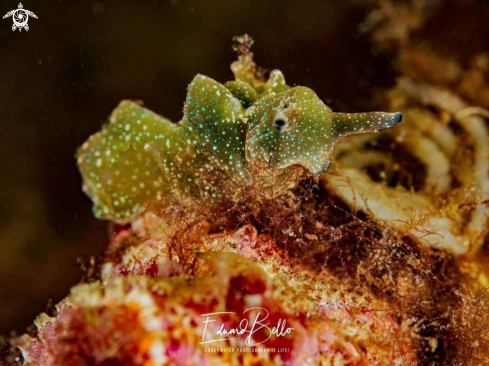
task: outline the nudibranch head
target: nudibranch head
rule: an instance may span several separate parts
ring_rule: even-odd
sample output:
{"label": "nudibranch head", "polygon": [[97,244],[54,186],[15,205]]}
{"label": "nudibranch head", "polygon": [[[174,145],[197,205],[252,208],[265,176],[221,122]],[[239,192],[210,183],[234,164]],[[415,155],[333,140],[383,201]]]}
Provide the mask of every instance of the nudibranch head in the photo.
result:
{"label": "nudibranch head", "polygon": [[246,147],[246,155],[249,162],[256,162],[268,165],[273,168],[284,169],[293,165],[300,165],[313,174],[319,174],[325,172],[330,164],[330,156],[334,146],[338,139],[349,134],[372,132],[377,132],[395,125],[401,121],[402,117],[401,113],[372,112],[368,113],[335,113],[321,101],[319,97],[310,89],[305,87],[295,87],[284,92],[271,94],[258,100],[254,105],[247,110],[247,116],[251,121],[252,128],[247,136]]}
{"label": "nudibranch head", "polygon": [[325,105],[311,89],[304,87],[295,87],[284,92],[270,95],[259,100],[246,112],[251,120],[251,124],[255,126],[251,129],[247,138],[246,149],[247,158],[251,162],[257,162],[268,165],[273,168],[283,169],[293,165],[301,165],[313,174],[321,173],[328,168],[330,161],[329,157],[333,146],[334,140],[331,121],[333,114],[332,110]]}

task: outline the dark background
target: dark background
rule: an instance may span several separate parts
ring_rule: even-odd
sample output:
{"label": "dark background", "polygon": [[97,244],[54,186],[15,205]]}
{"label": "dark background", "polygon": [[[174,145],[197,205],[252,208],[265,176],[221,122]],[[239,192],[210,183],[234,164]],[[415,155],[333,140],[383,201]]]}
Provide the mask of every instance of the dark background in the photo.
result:
{"label": "dark background", "polygon": [[[231,37],[248,32],[255,40],[255,59],[262,67],[282,69],[289,83],[309,86],[335,110],[369,110],[368,101],[377,88],[389,87],[394,81],[394,67],[388,56],[374,53],[367,35],[358,34],[358,26],[377,1],[296,0],[266,1],[235,0],[231,1],[202,0],[125,1],[25,0],[24,8],[33,11],[40,19],[29,18],[30,31],[12,31],[12,18],[0,20],[0,334],[15,330],[22,333],[38,313],[45,310],[49,299],[57,303],[82,276],[76,258],[101,254],[107,242],[107,223],[92,219],[91,204],[82,192],[74,157],[75,149],[98,129],[114,107],[124,98],[141,99],[151,109],[176,121],[180,119],[187,85],[196,73],[202,73],[224,82],[232,77],[229,66],[235,57],[231,51]],[[430,0],[432,19],[417,37],[435,40],[443,53],[469,55],[489,49],[489,5],[487,1],[447,1]],[[18,7],[17,0],[1,0],[0,16]]]}

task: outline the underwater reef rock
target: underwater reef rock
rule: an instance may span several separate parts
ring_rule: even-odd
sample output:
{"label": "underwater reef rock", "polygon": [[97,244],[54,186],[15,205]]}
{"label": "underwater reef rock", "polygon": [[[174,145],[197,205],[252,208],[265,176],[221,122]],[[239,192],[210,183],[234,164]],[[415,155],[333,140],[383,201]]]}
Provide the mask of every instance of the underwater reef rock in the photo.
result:
{"label": "underwater reef rock", "polygon": [[351,138],[338,159],[346,164],[334,164],[338,169],[336,174],[323,175],[325,184],[353,208],[370,213],[373,219],[405,233],[425,245],[446,249],[458,255],[478,256],[487,241],[489,221],[489,130],[488,125],[489,65],[487,52],[473,56],[470,68],[465,70],[457,60],[437,53],[430,43],[411,41],[411,35],[428,20],[422,3],[412,2],[403,5],[381,0],[380,7],[369,15],[363,25],[363,30],[368,31],[377,48],[394,56],[398,74],[396,85],[382,96],[383,104],[404,111],[404,123],[378,137],[373,135],[360,139]]}
{"label": "underwater reef rock", "polygon": [[[292,92],[276,71],[267,82],[251,58],[249,36],[236,39],[240,60],[231,66],[237,80],[224,85],[199,77],[204,91],[209,87],[222,93],[227,101],[219,113],[231,113],[228,121],[238,122],[225,131],[211,128],[195,138],[212,139],[220,134],[226,135],[242,122],[236,111],[256,120],[251,128],[237,129],[237,145],[221,151],[218,147],[230,141],[219,139],[201,149],[171,132],[157,130],[178,128],[136,104],[121,104],[104,130],[90,139],[77,153],[86,191],[94,201],[96,215],[113,220],[110,245],[90,270],[95,278],[74,287],[52,317],[42,314],[35,322],[39,333],[15,340],[24,357],[23,365],[252,365],[489,365],[489,286],[487,260],[489,256],[489,143],[485,97],[469,93],[471,82],[477,90],[487,90],[483,60],[466,72],[455,60],[446,60],[410,41],[410,33],[424,24],[424,14],[419,6],[381,2],[381,7],[371,14],[363,26],[379,49],[396,54],[399,79],[394,87],[379,94],[373,103],[404,114],[401,125],[397,113],[382,113],[375,128],[356,117],[361,133],[393,126],[380,134],[360,134],[336,141],[341,135],[331,122],[332,113],[311,91],[299,88]],[[295,122],[317,116],[312,111],[320,110],[330,134],[326,151],[318,148],[316,136],[303,132],[310,125]],[[456,76],[445,82],[429,71],[448,64],[455,65]],[[122,145],[124,154],[102,156],[111,140]],[[313,139],[311,144],[290,143],[282,131]],[[267,326],[251,333],[249,326],[267,313]],[[145,146],[161,138],[167,150]],[[465,80],[462,87],[452,88],[452,80]],[[134,122],[119,125],[118,117],[127,121],[136,115]],[[168,183],[177,194],[168,194],[164,189]],[[130,173],[137,168],[136,177],[136,187]],[[197,113],[187,106],[187,117]],[[288,98],[298,91],[299,101]]]}
{"label": "underwater reef rock", "polygon": [[[56,319],[43,316],[36,321],[40,336],[36,339],[24,337],[23,352],[26,358],[26,365],[82,365],[93,364],[156,365],[215,365],[219,364],[308,365],[334,364],[338,365],[389,364],[414,359],[417,346],[408,336],[403,334],[406,330],[398,321],[399,313],[386,302],[359,294],[342,292],[342,285],[327,273],[305,270],[276,246],[270,237],[259,235],[254,227],[246,225],[234,233],[224,234],[199,235],[203,249],[192,269],[196,276],[182,276],[183,268],[178,262],[169,259],[170,244],[156,238],[142,241],[128,248],[124,243],[133,233],[122,231],[115,237],[113,245],[118,247],[118,254],[103,264],[103,280],[74,287],[70,296],[58,306],[58,315]],[[244,318],[250,323],[250,339],[243,337],[205,344],[204,341],[215,339],[222,324],[228,329],[239,328]],[[290,327],[292,331],[284,336],[271,336],[272,328],[276,325],[283,333]],[[269,326],[251,331],[251,324],[257,320]],[[208,313],[215,313],[208,324],[203,323]],[[256,351],[241,352],[237,349],[257,348]],[[212,350],[233,348],[233,352]],[[209,269],[209,263],[214,265],[216,269]]]}

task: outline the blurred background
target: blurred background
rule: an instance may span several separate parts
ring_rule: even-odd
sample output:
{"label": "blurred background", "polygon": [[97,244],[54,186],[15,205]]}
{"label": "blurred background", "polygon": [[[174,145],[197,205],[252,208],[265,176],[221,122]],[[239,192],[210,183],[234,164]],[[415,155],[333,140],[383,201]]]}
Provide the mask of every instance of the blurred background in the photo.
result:
{"label": "blurred background", "polygon": [[[29,19],[29,31],[13,32],[11,16],[0,21],[0,333],[8,336],[11,331],[24,332],[35,316],[67,295],[70,288],[83,276],[76,259],[99,255],[105,248],[108,237],[108,224],[92,217],[90,200],[83,194],[74,156],[76,148],[98,129],[119,101],[126,98],[142,100],[147,107],[175,121],[180,120],[187,85],[196,73],[203,73],[223,83],[232,77],[229,66],[236,56],[231,52],[232,36],[248,33],[256,40],[253,49],[258,64],[268,69],[281,68],[290,84],[309,86],[334,110],[368,111],[370,99],[377,89],[393,85],[396,69],[387,55],[375,52],[367,35],[359,32],[359,26],[378,1],[360,0],[341,1],[285,0],[278,1],[224,0],[188,1],[184,0],[144,1],[126,1],[26,0],[22,5],[39,17]],[[489,1],[463,0],[425,0],[431,19],[415,37],[434,40],[448,57],[454,54],[461,57],[489,50]],[[1,0],[0,7],[1,16],[18,7],[17,0]]]}

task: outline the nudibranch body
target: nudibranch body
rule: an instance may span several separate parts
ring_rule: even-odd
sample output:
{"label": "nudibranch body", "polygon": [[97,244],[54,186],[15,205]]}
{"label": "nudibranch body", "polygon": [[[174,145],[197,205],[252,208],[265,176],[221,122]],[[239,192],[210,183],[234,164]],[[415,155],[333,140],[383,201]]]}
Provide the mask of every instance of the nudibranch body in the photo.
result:
{"label": "nudibranch body", "polygon": [[82,145],[77,154],[78,164],[83,178],[84,190],[94,202],[94,212],[97,217],[121,221],[127,220],[143,211],[151,202],[169,194],[185,199],[189,198],[218,199],[218,189],[209,178],[226,179],[239,185],[246,185],[253,181],[253,167],[258,166],[285,174],[292,166],[301,166],[314,175],[328,170],[332,150],[337,139],[349,134],[375,132],[391,127],[401,121],[401,113],[335,113],[323,103],[311,89],[301,86],[291,87],[286,84],[283,74],[277,70],[272,71],[267,82],[256,71],[251,52],[241,54],[238,60],[231,65],[236,79],[223,84],[199,74],[190,83],[182,120],[176,124],[131,101],[123,101],[113,112],[109,121],[100,132],[92,136]]}

